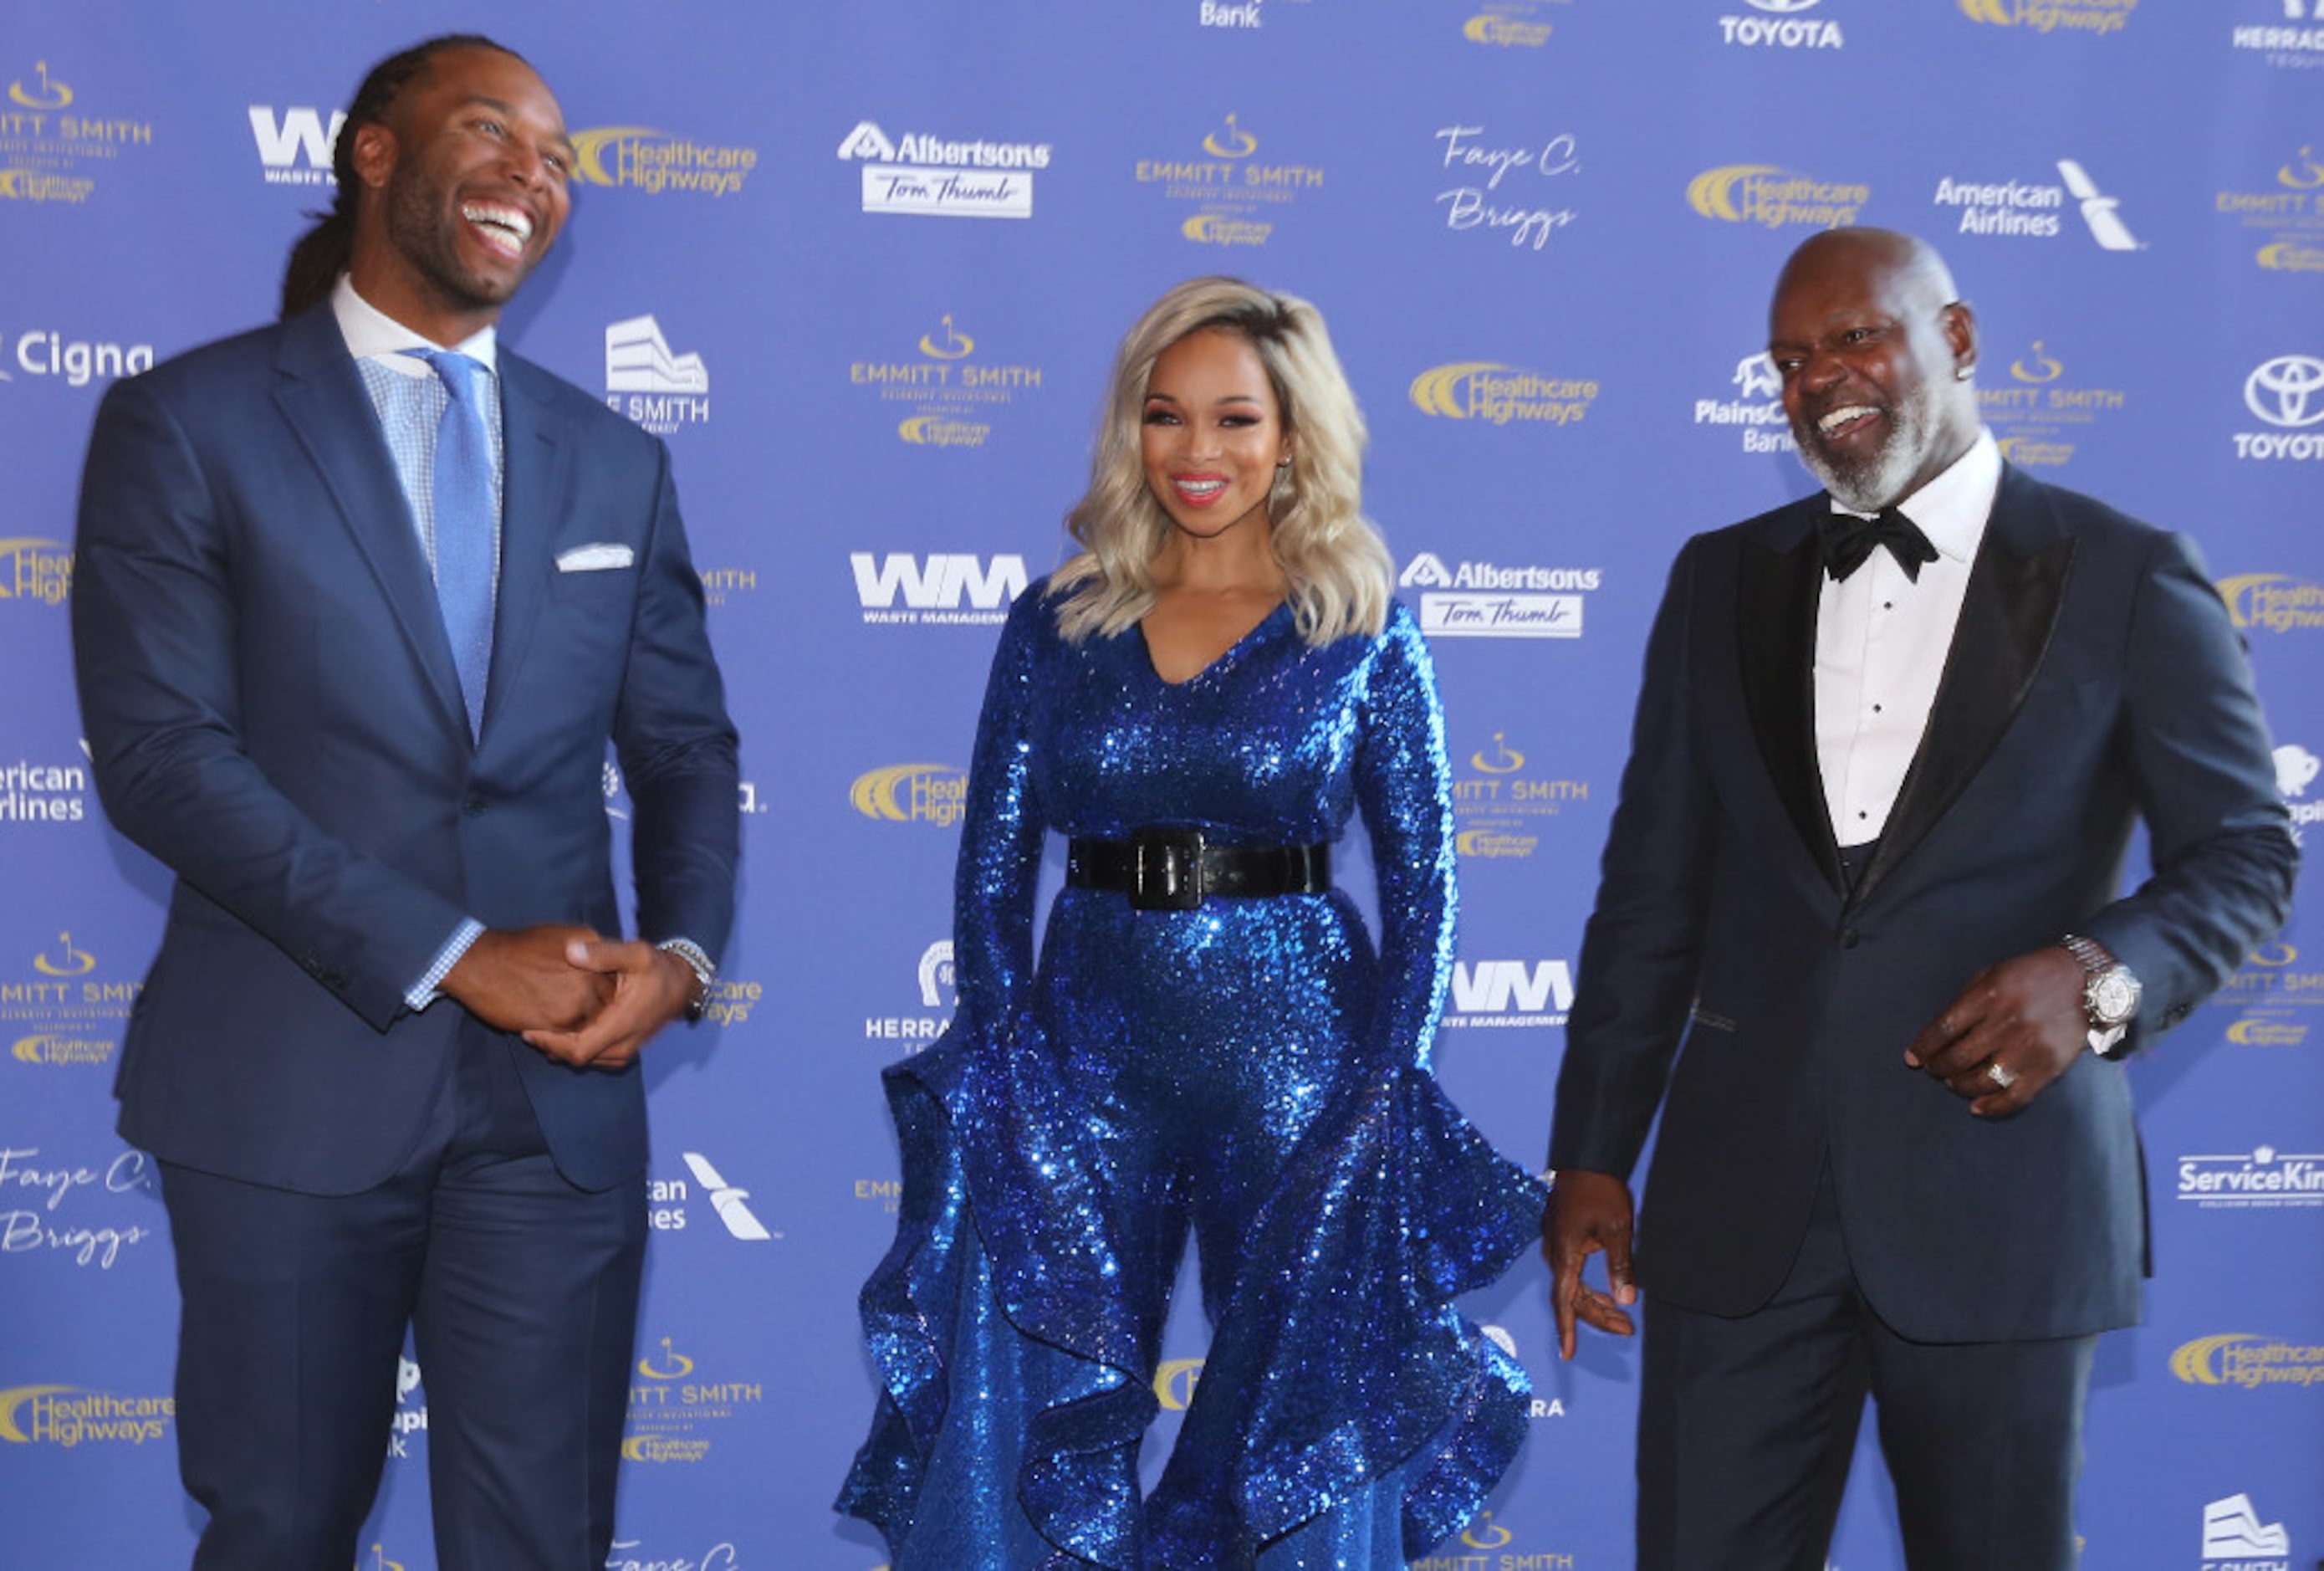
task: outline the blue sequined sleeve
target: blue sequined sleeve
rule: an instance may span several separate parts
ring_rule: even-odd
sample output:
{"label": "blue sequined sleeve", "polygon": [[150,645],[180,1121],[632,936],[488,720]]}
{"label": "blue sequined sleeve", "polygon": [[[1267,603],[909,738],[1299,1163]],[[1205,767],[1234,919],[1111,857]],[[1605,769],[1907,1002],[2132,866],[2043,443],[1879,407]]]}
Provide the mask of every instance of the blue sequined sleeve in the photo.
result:
{"label": "blue sequined sleeve", "polygon": [[1386,1069],[1428,1066],[1454,955],[1455,855],[1449,765],[1442,710],[1429,651],[1408,611],[1394,606],[1365,690],[1354,772],[1357,802],[1370,844],[1377,881],[1381,932],[1379,985],[1370,1042]]}
{"label": "blue sequined sleeve", "polygon": [[1048,615],[1045,581],[1020,594],[1010,615],[991,663],[973,753],[954,883],[955,1030],[992,1029],[1024,1004],[1033,968],[1038,876],[1047,822],[1035,787],[1030,729],[1038,620]]}

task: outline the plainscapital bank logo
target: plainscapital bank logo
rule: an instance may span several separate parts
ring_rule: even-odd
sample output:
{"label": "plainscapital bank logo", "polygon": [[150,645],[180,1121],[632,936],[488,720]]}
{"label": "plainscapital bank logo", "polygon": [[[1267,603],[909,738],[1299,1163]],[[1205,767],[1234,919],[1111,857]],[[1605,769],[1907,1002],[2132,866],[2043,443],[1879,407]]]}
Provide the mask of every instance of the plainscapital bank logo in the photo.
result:
{"label": "plainscapital bank logo", "polygon": [[2215,197],[2215,213],[2234,220],[2260,242],[2253,258],[2256,265],[2267,271],[2324,274],[2324,161],[2319,160],[2313,144],[2303,144],[2274,171],[2275,190],[2220,190]]}
{"label": "plainscapital bank logo", "polygon": [[1034,171],[1049,168],[1055,150],[1050,143],[957,141],[916,132],[893,141],[874,121],[860,120],[836,147],[839,161],[861,164],[862,212],[949,217],[1029,218],[1033,213]]}
{"label": "plainscapital bank logo", "polygon": [[1734,395],[1697,398],[1693,403],[1692,424],[1736,430],[1744,453],[1790,452],[1797,448],[1781,401],[1782,379],[1768,352],[1759,351],[1738,358],[1728,379]]}
{"label": "plainscapital bank logo", "polygon": [[715,1215],[731,1238],[744,1243],[770,1242],[783,1235],[770,1231],[748,1206],[750,1191],[730,1183],[705,1154],[689,1151],[681,1154],[690,1178],[649,1178],[648,1186],[649,1223],[659,1232],[682,1231],[688,1225],[688,1206],[698,1196],[709,1202]]}
{"label": "plainscapital bank logo", "polygon": [[1004,552],[983,559],[965,552],[927,554],[851,552],[850,567],[865,624],[899,625],[998,625],[1006,620],[1010,605],[1026,589],[1029,578],[1022,555]]}
{"label": "plainscapital bank logo", "polygon": [[[1479,748],[1456,763],[1452,789],[1456,851],[1461,857],[1477,860],[1528,859],[1538,846],[1541,831],[1569,805],[1588,800],[1589,788],[1586,781],[1554,778],[1531,771],[1525,753],[1508,746],[1504,733],[1495,732],[1488,746]],[[1492,972],[1483,979],[1485,997],[1506,978],[1514,993],[1519,979],[1507,972]],[[1555,1002],[1556,973],[1532,972],[1522,979],[1528,989],[1546,980]]]}
{"label": "plainscapital bank logo", "polygon": [[1578,215],[1572,207],[1544,205],[1543,191],[1564,189],[1582,166],[1575,134],[1563,130],[1542,138],[1496,139],[1480,125],[1456,124],[1436,129],[1441,170],[1463,182],[1439,191],[1434,199],[1443,210],[1448,230],[1507,236],[1510,246],[1541,252],[1554,233],[1572,225]]}
{"label": "plainscapital bank logo", "polygon": [[941,1036],[954,1002],[954,947],[950,939],[939,939],[925,947],[916,966],[918,1012],[869,1015],[865,1019],[865,1040],[882,1044],[902,1043],[907,1053],[918,1053]]}
{"label": "plainscapital bank logo", "polygon": [[2324,432],[2310,429],[2324,423],[2324,358],[2303,354],[2276,356],[2256,365],[2246,378],[2242,391],[2245,408],[2273,430],[2247,430],[2230,433],[2236,455],[2240,462],[2324,461]]}
{"label": "plainscapital bank logo", "polygon": [[674,354],[654,315],[649,314],[610,323],[604,331],[605,401],[607,407],[657,435],[669,436],[683,426],[707,424],[711,417],[710,375],[699,353]]}
{"label": "plainscapital bank logo", "polygon": [[2324,820],[2324,793],[2316,800],[2307,799],[2309,788],[2314,784],[2324,763],[2316,753],[2299,744],[2286,744],[2273,750],[2279,793],[2284,799],[2296,839],[2302,839],[2306,829]]}
{"label": "plainscapital bank logo", "polygon": [[171,1397],[130,1397],[60,1384],[35,1384],[0,1389],[0,1442],[15,1445],[51,1446],[69,1449],[89,1444],[143,1445],[163,1438],[175,1414]]}
{"label": "plainscapital bank logo", "polygon": [[0,107],[0,200],[82,206],[97,188],[97,172],[115,164],[124,152],[152,145],[152,123],[95,113],[73,86],[51,73],[47,61],[35,61],[31,72],[12,78]]}
{"label": "plainscapital bank logo", "polygon": [[2236,49],[2261,53],[2269,66],[2283,69],[2324,68],[2324,0],[2240,0],[2250,11],[2265,12],[2280,3],[2282,21],[2278,24],[2240,23],[2232,27],[2231,44]]}
{"label": "plainscapital bank logo", "polygon": [[2003,457],[2023,467],[2063,467],[2073,458],[2077,445],[2067,438],[2092,427],[2099,418],[2126,408],[2127,397],[2122,390],[2082,385],[2067,379],[2064,364],[2048,352],[2044,341],[2038,339],[2006,363],[2007,384],[1978,387],[1979,411],[1996,434]]}
{"label": "plainscapital bank logo", "polygon": [[1137,160],[1133,171],[1137,185],[1158,189],[1161,198],[1174,207],[1191,206],[1197,209],[1180,217],[1177,232],[1191,244],[1222,246],[1263,245],[1269,240],[1277,221],[1304,193],[1324,186],[1325,170],[1313,164],[1259,157],[1262,139],[1242,126],[1236,113],[1230,112],[1200,139],[1197,148],[1177,155]]}
{"label": "plainscapital bank logo", "polygon": [[651,195],[687,193],[720,198],[739,191],[759,161],[754,147],[699,143],[642,125],[610,125],[571,131],[575,177],[586,184],[634,190]]}
{"label": "plainscapital bank logo", "polygon": [[2178,1161],[2176,1198],[2205,1209],[2324,1209],[2324,1153],[2288,1153],[2264,1144],[2246,1153],[2184,1155]]}
{"label": "plainscapital bank logo", "polygon": [[2292,1551],[2289,1534],[2282,1523],[2264,1524],[2249,1494],[2238,1493],[2207,1503],[2202,1511],[2200,1571],[2290,1571]]}
{"label": "plainscapital bank logo", "polygon": [[1582,634],[1583,594],[1600,587],[1601,569],[1505,566],[1481,561],[1463,561],[1456,570],[1433,552],[1422,552],[1412,559],[1399,578],[1399,587],[1421,589],[1421,621],[1424,631],[1435,637],[1579,638]]}
{"label": "plainscapital bank logo", "polygon": [[2211,1335],[2189,1341],[2172,1351],[2168,1361],[2171,1372],[2182,1382],[2200,1386],[2231,1386],[2249,1391],[2268,1387],[2315,1388],[2324,1385],[2324,1345],[2301,1345],[2256,1335],[2237,1333]]}
{"label": "plainscapital bank logo", "polygon": [[851,804],[864,817],[881,822],[931,824],[940,827],[952,827],[959,822],[964,807],[967,781],[965,772],[950,766],[932,763],[905,763],[872,770],[857,777],[849,789]]}
{"label": "plainscapital bank logo", "polygon": [[2066,232],[2063,216],[2070,197],[2089,235],[2103,251],[2134,252],[2144,248],[2118,214],[2119,199],[2107,196],[2080,162],[2067,158],[2055,162],[2062,185],[2017,180],[1982,180],[1941,176],[1932,201],[1936,208],[1959,209],[1958,234],[2033,239],[2056,238]]}
{"label": "plainscapital bank logo", "polygon": [[1806,15],[1819,6],[1822,0],[1748,0],[1753,14],[1721,15],[1717,19],[1723,42],[1729,46],[1794,49],[1841,49],[1845,43],[1840,23],[1831,17]]}
{"label": "plainscapital bank logo", "polygon": [[1407,387],[1408,399],[1422,413],[1434,418],[1499,426],[1513,424],[1557,427],[1582,422],[1587,416],[1600,389],[1596,380],[1553,376],[1497,361],[1471,360],[1443,364],[1420,373]]}
{"label": "plainscapital bank logo", "polygon": [[640,1359],[635,1367],[638,1380],[630,1386],[627,1419],[621,1451],[623,1460],[633,1463],[698,1463],[708,1454],[715,1429],[763,1402],[761,1382],[702,1379],[696,1359],[676,1349],[670,1337],[662,1337],[657,1353]]}
{"label": "plainscapital bank logo", "polygon": [[[122,1222],[115,1207],[132,1203],[122,1198],[152,1187],[148,1159],[141,1152],[124,1150],[103,1163],[44,1159],[39,1147],[0,1146],[0,1257],[62,1257],[78,1266],[110,1271],[127,1251],[158,1236],[160,1229],[137,1222]],[[91,1219],[91,1209],[106,1210],[113,1221]]]}
{"label": "plainscapital bank logo", "polygon": [[1003,363],[978,357],[979,341],[956,325],[952,314],[944,314],[936,326],[917,337],[914,354],[854,359],[849,365],[849,384],[872,390],[882,402],[905,405],[909,411],[897,426],[898,439],[912,446],[971,449],[982,448],[992,431],[992,419],[1021,395],[1042,389],[1044,370],[1038,365]]}
{"label": "plainscapital bank logo", "polygon": [[1689,182],[1686,200],[1700,216],[1723,222],[1759,225],[1772,229],[1799,226],[1827,228],[1855,225],[1871,193],[1869,185],[1823,180],[1765,164],[1735,164],[1703,171]]}
{"label": "plainscapital bank logo", "polygon": [[2043,34],[2062,31],[2104,35],[2122,31],[2140,0],[1957,0],[1960,10],[1973,22],[1990,25],[2018,28]]}
{"label": "plainscapital bank logo", "polygon": [[1545,18],[1551,5],[1569,4],[1571,0],[1500,0],[1482,5],[1461,23],[1461,35],[1471,43],[1498,48],[1541,48],[1547,43],[1554,32],[1554,24]]}
{"label": "plainscapital bank logo", "polygon": [[337,141],[347,119],[344,111],[325,112],[312,106],[293,106],[278,112],[272,105],[247,105],[247,114],[265,183],[309,188],[336,185],[334,160]]}
{"label": "plainscapital bank logo", "polygon": [[1573,989],[1570,963],[1562,959],[1482,959],[1455,962],[1443,1024],[1449,1028],[1509,1028],[1563,1026],[1572,1003]]}
{"label": "plainscapital bank logo", "polygon": [[1197,21],[1202,27],[1242,30],[1260,29],[1264,24],[1264,0],[1198,0]]}

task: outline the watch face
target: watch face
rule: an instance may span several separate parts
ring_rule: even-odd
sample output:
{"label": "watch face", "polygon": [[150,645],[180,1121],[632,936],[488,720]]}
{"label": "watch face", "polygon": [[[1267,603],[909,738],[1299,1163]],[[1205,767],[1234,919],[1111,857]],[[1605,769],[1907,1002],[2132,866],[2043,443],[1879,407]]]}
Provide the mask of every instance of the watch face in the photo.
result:
{"label": "watch face", "polygon": [[2109,1027],[2126,1022],[2135,1010],[2139,993],[2137,984],[2125,971],[2118,967],[2093,977],[2089,984],[2087,1001],[2098,1024]]}

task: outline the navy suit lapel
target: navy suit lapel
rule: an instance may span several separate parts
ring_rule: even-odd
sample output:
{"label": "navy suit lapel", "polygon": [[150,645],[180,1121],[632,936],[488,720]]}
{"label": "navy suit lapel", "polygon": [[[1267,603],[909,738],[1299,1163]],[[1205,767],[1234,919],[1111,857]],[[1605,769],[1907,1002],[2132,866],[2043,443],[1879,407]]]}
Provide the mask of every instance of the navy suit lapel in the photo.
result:
{"label": "navy suit lapel", "polygon": [[558,522],[566,513],[572,457],[562,423],[547,402],[547,374],[503,349],[499,355],[504,463],[500,572],[493,652],[483,729],[488,735],[519,673],[553,572],[552,556]]}
{"label": "navy suit lapel", "polygon": [[1987,761],[2028,695],[2054,633],[2076,542],[2060,531],[2040,484],[2015,468],[2006,467],[1994,511],[1978,553],[1931,717],[1856,899],[1866,900],[1902,859],[1924,838]]}
{"label": "navy suit lapel", "polygon": [[1824,499],[1820,495],[1777,514],[1765,535],[1743,541],[1738,567],[1737,623],[1738,669],[1752,730],[1770,779],[1803,844],[1835,890],[1841,883],[1836,845],[1823,796],[1814,735],[1813,657],[1821,559],[1812,520]]}
{"label": "navy suit lapel", "polygon": [[368,393],[327,303],[286,323],[275,364],[274,402],[312,462],[422,666],[447,724],[466,736],[467,723],[456,670],[424,550]]}

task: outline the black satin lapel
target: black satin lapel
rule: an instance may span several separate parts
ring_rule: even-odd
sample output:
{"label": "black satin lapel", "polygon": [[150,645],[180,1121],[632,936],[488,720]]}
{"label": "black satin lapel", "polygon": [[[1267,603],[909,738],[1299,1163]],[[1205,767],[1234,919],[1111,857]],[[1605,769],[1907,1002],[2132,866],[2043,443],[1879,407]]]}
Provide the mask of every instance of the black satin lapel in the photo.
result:
{"label": "black satin lapel", "polygon": [[1836,889],[1841,882],[1836,846],[1823,798],[1813,730],[1813,657],[1820,564],[1812,530],[1788,551],[1750,541],[1742,546],[1738,571],[1738,669],[1754,735],[1774,787],[1813,861]]}
{"label": "black satin lapel", "polygon": [[1929,723],[1856,899],[1868,899],[1885,875],[1928,834],[1984,765],[2025,699],[2054,633],[2076,542],[2056,531],[2028,483],[2014,477],[2006,481],[1996,515],[1979,549]]}
{"label": "black satin lapel", "polygon": [[466,707],[426,555],[368,393],[328,305],[295,318],[284,329],[273,400],[313,463],[424,670],[449,723],[467,735]]}

